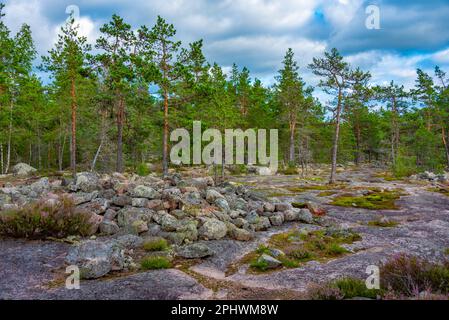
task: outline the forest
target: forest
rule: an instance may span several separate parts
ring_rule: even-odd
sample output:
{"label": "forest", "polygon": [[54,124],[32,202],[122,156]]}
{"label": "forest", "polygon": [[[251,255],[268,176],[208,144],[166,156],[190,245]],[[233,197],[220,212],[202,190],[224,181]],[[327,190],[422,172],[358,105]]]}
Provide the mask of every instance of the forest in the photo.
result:
{"label": "forest", "polygon": [[[3,4],[0,5],[0,174],[8,174],[15,163],[25,162],[43,172],[70,170],[108,172],[147,171],[146,163],[155,163],[161,172],[167,173],[169,168],[170,132],[178,127],[191,130],[193,121],[202,121],[202,128],[279,129],[279,157],[282,171],[317,163],[332,164],[331,183],[335,178],[335,166],[347,163],[387,166],[399,177],[426,170],[440,172],[449,166],[449,81],[444,71],[437,66],[432,74],[417,69],[415,87],[407,89],[400,83],[374,84],[370,72],[350,65],[337,49],[330,49],[307,66],[298,61],[292,49],[287,49],[273,86],[266,86],[245,67],[233,64],[231,72],[204,57],[202,40],[186,44],[177,40],[175,27],[160,16],[154,26],[132,26],[116,14],[100,29],[101,35],[92,46],[80,33],[76,20],[72,16],[61,29],[52,49],[39,60],[34,46],[32,31],[25,23],[17,34],[11,34],[4,22]],[[306,83],[300,72],[306,68],[321,80],[316,88]],[[332,98],[327,103],[320,102],[315,94],[320,89]],[[40,80],[38,72],[48,74],[49,81]]]}

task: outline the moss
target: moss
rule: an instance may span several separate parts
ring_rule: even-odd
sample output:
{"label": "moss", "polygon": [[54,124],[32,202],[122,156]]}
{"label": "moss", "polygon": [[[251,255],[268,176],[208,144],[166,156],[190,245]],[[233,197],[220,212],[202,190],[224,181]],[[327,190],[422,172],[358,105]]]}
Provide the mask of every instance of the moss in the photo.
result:
{"label": "moss", "polygon": [[347,254],[349,251],[342,247],[341,244],[348,244],[361,239],[360,235],[350,231],[339,232],[326,230],[320,230],[309,232],[297,230],[281,233],[272,236],[266,244],[260,246],[254,251],[249,253],[239,261],[240,265],[250,263],[250,270],[257,273],[270,271],[257,261],[261,254],[266,254],[271,255],[271,249],[278,249],[283,251],[286,255],[276,257],[282,264],[283,268],[295,268],[299,267],[304,263],[312,260],[325,261],[331,258]]}
{"label": "moss", "polygon": [[396,210],[399,208],[395,205],[395,201],[399,199],[402,194],[397,191],[370,191],[370,194],[363,196],[359,196],[343,195],[336,198],[330,203],[336,206],[351,207],[368,209],[373,210]]}
{"label": "moss", "polygon": [[445,256],[446,255],[449,255],[449,248],[446,248],[444,251]]}
{"label": "moss", "polygon": [[259,271],[264,271],[268,270],[268,263],[265,261],[259,261],[259,259],[255,259],[250,263],[250,267]]}
{"label": "moss", "polygon": [[440,187],[438,188],[429,188],[428,191],[430,192],[434,192],[439,193],[444,195],[449,196],[449,188]]}
{"label": "moss", "polygon": [[298,172],[297,168],[293,166],[290,166],[282,170],[280,170],[280,173],[286,175],[297,175],[298,173]]}
{"label": "moss", "polygon": [[324,185],[303,185],[305,186],[293,187],[288,187],[287,190],[288,190],[295,193],[301,193],[306,192],[312,190],[324,190],[326,191],[330,189],[334,189],[335,188],[334,186]]}
{"label": "moss", "polygon": [[307,204],[303,202],[292,202],[291,205],[295,208],[307,208]]}
{"label": "moss", "polygon": [[169,245],[167,241],[164,239],[163,238],[159,239],[151,240],[144,242],[143,247],[144,250],[147,251],[165,251],[169,249]]}
{"label": "moss", "polygon": [[146,257],[141,260],[141,269],[144,270],[166,269],[171,267],[171,263],[169,259],[165,257],[157,256],[155,257]]}
{"label": "moss", "polygon": [[399,223],[396,221],[389,220],[387,221],[383,221],[380,219],[376,220],[370,221],[367,223],[369,226],[377,227],[390,228],[396,227]]}
{"label": "moss", "polygon": [[325,191],[321,192],[317,195],[320,197],[325,197],[334,195],[338,193],[337,191]]}

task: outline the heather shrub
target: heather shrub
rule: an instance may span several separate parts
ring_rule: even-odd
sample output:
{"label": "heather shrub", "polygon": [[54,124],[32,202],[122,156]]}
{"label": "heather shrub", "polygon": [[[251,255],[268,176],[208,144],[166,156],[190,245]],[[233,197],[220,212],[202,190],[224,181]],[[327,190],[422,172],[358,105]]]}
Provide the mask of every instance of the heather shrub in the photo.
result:
{"label": "heather shrub", "polygon": [[84,236],[88,235],[91,227],[89,213],[77,210],[72,199],[67,197],[61,197],[54,201],[39,201],[25,206],[19,209],[6,210],[0,213],[0,234],[6,236],[19,238],[42,239],[48,237],[62,238],[71,235],[79,235]]}
{"label": "heather shrub", "polygon": [[170,261],[168,258],[159,256],[154,256],[156,257],[148,257],[144,258],[141,262],[141,269],[144,270],[148,270],[167,269],[171,267],[171,265]]}
{"label": "heather shrub", "polygon": [[411,297],[415,296],[421,292],[429,291],[436,294],[449,294],[449,263],[441,264],[432,263],[414,256],[410,256],[403,254],[397,256],[383,264],[380,268],[381,287],[387,289],[401,295]]}
{"label": "heather shrub", "polygon": [[344,296],[343,295],[340,289],[331,283],[326,283],[324,284],[313,284],[308,287],[307,292],[307,298],[311,300],[342,300]]}

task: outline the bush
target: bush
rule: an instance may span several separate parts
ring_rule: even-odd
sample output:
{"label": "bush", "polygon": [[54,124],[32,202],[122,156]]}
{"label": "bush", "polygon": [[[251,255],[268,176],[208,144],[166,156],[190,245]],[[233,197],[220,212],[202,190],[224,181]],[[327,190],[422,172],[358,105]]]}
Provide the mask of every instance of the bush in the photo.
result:
{"label": "bush", "polygon": [[139,176],[148,176],[150,173],[150,169],[149,169],[147,164],[143,163],[141,163],[137,166],[136,171]]}
{"label": "bush", "polygon": [[164,257],[160,257],[159,256],[155,257],[148,257],[144,258],[141,262],[141,269],[144,270],[166,269],[171,267],[171,264],[168,258]]}
{"label": "bush", "polygon": [[259,271],[266,271],[268,268],[268,263],[265,261],[260,261],[257,259],[255,260],[254,260],[250,263],[250,267]]}
{"label": "bush", "polygon": [[328,255],[333,256],[338,256],[348,252],[348,250],[340,246],[339,244],[335,243],[331,243],[327,245],[325,250]]}
{"label": "bush", "polygon": [[76,235],[87,236],[91,228],[90,217],[89,213],[77,210],[72,199],[67,197],[62,197],[53,202],[47,201],[40,201],[27,205],[20,209],[8,210],[0,213],[0,234],[11,237],[22,238],[41,239],[49,237],[63,238],[72,235]]}
{"label": "bush", "polygon": [[438,294],[449,294],[449,264],[437,264],[426,261],[417,257],[401,254],[388,261],[380,267],[381,284],[382,288],[410,297],[415,296],[420,292],[427,291]]}
{"label": "bush", "polygon": [[411,157],[401,156],[401,155],[396,158],[394,165],[392,166],[392,170],[393,174],[396,178],[407,177],[414,174],[418,171],[416,164],[416,157]]}
{"label": "bush", "polygon": [[341,300],[343,299],[343,295],[339,288],[338,288],[330,283],[326,283],[321,285],[317,284],[313,284],[308,287],[307,292],[308,299],[313,300]]}
{"label": "bush", "polygon": [[169,247],[168,242],[164,239],[163,238],[159,239],[151,240],[144,242],[143,247],[145,251],[164,251],[168,249]]}
{"label": "bush", "polygon": [[359,279],[349,278],[343,278],[335,281],[335,285],[340,291],[345,299],[350,299],[356,297],[363,297],[372,299],[376,299],[378,295],[380,295],[381,291],[374,289],[368,289],[366,286],[365,281]]}
{"label": "bush", "polygon": [[237,175],[235,176],[241,175],[249,173],[248,172],[247,166],[244,164],[237,164],[230,167],[229,170],[232,175]]}

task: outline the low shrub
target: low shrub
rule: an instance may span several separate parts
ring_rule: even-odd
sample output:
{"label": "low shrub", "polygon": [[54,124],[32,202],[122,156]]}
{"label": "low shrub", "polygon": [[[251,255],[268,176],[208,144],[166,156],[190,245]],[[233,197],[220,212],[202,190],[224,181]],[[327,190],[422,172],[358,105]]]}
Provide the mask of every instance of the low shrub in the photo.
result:
{"label": "low shrub", "polygon": [[147,164],[143,163],[141,163],[137,165],[136,172],[139,176],[148,176],[150,174],[150,170]]}
{"label": "low shrub", "polygon": [[162,238],[161,239],[157,239],[145,241],[143,245],[144,250],[147,251],[163,251],[168,250],[169,246],[168,241]]}
{"label": "low shrub", "polygon": [[0,234],[6,236],[19,238],[42,239],[49,237],[62,238],[72,235],[88,236],[91,227],[90,218],[92,214],[77,209],[72,199],[68,197],[61,197],[54,201],[39,201],[25,206],[19,209],[7,210],[0,213]]}
{"label": "low shrub", "polygon": [[308,299],[313,300],[341,300],[343,299],[343,295],[339,288],[335,286],[330,283],[326,283],[324,284],[313,284],[308,287],[307,291],[307,295]]}
{"label": "low shrub", "polygon": [[328,255],[333,256],[338,256],[349,252],[348,250],[336,243],[331,243],[326,246],[325,251]]}
{"label": "low shrub", "polygon": [[166,269],[171,267],[171,263],[169,259],[165,257],[155,256],[157,257],[147,257],[142,259],[141,264],[141,269],[144,270]]}
{"label": "low shrub", "polygon": [[441,264],[432,263],[414,256],[410,256],[402,254],[389,260],[380,267],[380,276],[382,288],[396,292],[396,293],[411,297],[426,290],[436,294],[449,294],[449,263]]}
{"label": "low shrub", "polygon": [[368,289],[364,280],[348,277],[346,278],[339,279],[334,282],[334,284],[340,291],[345,299],[350,299],[356,297],[363,297],[372,299],[376,299],[381,294],[381,290],[372,289]]}
{"label": "low shrub", "polygon": [[250,267],[259,271],[266,271],[268,268],[268,263],[265,261],[261,261],[257,259],[255,259],[250,263]]}

